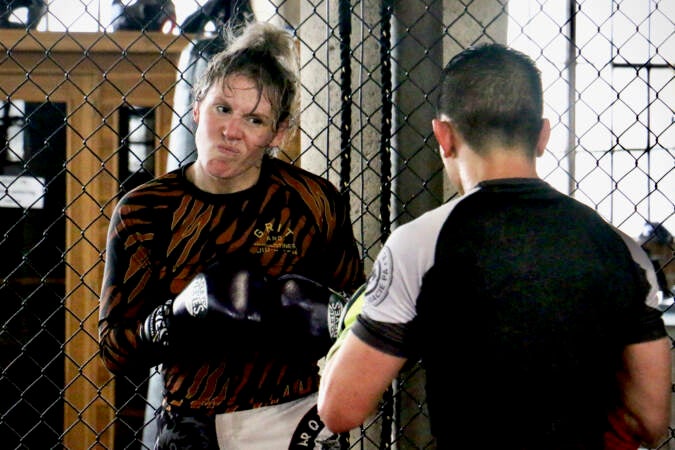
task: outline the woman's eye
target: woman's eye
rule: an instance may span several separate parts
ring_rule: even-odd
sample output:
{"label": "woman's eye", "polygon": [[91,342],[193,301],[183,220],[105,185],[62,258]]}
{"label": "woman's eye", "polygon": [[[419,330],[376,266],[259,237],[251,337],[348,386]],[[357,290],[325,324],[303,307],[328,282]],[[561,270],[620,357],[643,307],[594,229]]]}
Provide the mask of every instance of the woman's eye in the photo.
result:
{"label": "woman's eye", "polygon": [[216,107],[216,111],[217,111],[220,113],[227,113],[231,111],[231,110],[228,106],[222,105],[217,105]]}

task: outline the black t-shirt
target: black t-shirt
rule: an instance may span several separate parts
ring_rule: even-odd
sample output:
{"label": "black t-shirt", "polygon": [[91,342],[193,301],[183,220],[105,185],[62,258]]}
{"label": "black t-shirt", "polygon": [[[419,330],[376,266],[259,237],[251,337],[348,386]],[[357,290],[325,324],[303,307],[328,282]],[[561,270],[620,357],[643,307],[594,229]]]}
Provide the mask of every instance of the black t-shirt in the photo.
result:
{"label": "black t-shirt", "polygon": [[445,445],[478,445],[495,442],[504,448],[600,448],[608,411],[617,401],[615,378],[624,346],[667,336],[659,311],[646,304],[650,288],[643,270],[636,263],[623,237],[593,210],[537,179],[513,179],[484,182],[463,197],[442,206],[395,230],[379,255],[368,285],[363,312],[353,329],[360,338],[388,353],[422,359],[426,370],[428,403],[433,430]]}

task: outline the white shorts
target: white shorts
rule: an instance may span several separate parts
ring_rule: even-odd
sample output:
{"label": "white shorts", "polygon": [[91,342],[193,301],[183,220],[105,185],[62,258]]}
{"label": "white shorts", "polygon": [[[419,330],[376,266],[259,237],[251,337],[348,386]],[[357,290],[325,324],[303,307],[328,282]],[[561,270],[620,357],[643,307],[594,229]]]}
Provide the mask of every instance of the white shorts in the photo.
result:
{"label": "white shorts", "polygon": [[304,449],[317,450],[338,449],[347,448],[347,440],[344,435],[341,440],[336,435],[326,428],[319,418],[316,406],[318,394],[316,393],[307,397],[283,404],[230,413],[218,414],[215,419],[217,437],[219,448],[225,450],[297,450]]}

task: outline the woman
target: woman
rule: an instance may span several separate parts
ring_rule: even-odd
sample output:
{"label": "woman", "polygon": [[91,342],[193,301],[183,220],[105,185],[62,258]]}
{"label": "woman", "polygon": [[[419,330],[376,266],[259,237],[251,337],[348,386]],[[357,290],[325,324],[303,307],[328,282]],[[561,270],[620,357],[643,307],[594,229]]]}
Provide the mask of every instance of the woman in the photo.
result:
{"label": "woman", "polygon": [[214,56],[194,88],[195,139],[198,155],[195,162],[139,186],[121,199],[111,219],[106,252],[106,265],[100,300],[99,330],[102,357],[110,372],[124,374],[162,364],[164,391],[155,448],[321,448],[339,440],[321,426],[315,408],[318,385],[317,359],[327,350],[325,315],[332,292],[351,293],[366,280],[345,201],[329,181],[273,157],[272,149],[282,146],[293,134],[298,108],[298,67],[292,35],[267,23],[250,23],[237,35],[229,37],[229,47]]}

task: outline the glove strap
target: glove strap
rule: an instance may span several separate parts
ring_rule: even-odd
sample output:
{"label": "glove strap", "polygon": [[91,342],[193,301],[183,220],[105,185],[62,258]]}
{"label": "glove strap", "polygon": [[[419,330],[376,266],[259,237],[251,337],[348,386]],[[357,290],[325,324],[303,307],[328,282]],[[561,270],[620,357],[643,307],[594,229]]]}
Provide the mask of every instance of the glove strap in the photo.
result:
{"label": "glove strap", "polygon": [[140,335],[142,339],[156,345],[166,348],[169,346],[169,319],[172,313],[172,306],[173,300],[169,299],[163,304],[154,309],[141,325]]}

